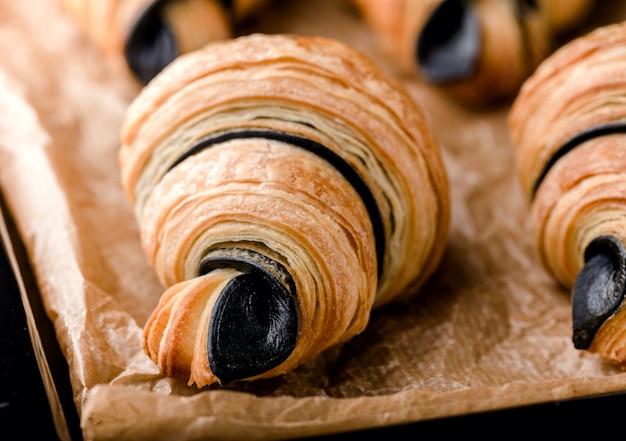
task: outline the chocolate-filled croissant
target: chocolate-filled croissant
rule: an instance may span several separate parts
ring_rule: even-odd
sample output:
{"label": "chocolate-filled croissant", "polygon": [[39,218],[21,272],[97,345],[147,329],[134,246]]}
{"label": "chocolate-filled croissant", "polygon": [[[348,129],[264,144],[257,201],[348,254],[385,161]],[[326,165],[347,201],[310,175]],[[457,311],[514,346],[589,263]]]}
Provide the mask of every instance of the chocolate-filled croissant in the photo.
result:
{"label": "chocolate-filled croissant", "polygon": [[395,0],[353,0],[365,19],[406,71],[419,73],[424,80],[441,88],[463,101],[480,104],[489,104],[513,97],[522,83],[553,48],[557,36],[571,29],[582,21],[593,5],[593,0]]}
{"label": "chocolate-filled croissant", "polygon": [[576,348],[598,353],[616,365],[626,366],[626,311],[624,298],[626,282],[626,120],[626,23],[602,27],[566,45],[545,60],[523,86],[511,109],[509,120],[512,140],[517,147],[520,178],[531,202],[530,224],[539,256],[547,269],[566,287],[572,289],[573,344]]}
{"label": "chocolate-filled croissant", "polygon": [[74,18],[92,40],[106,53],[123,57],[129,69],[141,84],[147,83],[178,55],[197,49],[212,41],[234,37],[236,26],[260,11],[270,0],[60,0],[61,5],[68,14]]}
{"label": "chocolate-filled croissant", "polygon": [[417,291],[438,265],[445,245],[449,220],[448,183],[436,139],[422,111],[403,88],[385,77],[369,58],[342,43],[322,38],[258,34],[210,44],[198,51],[179,57],[146,87],[129,107],[123,126],[120,158],[123,186],[135,208],[145,253],[166,289],[145,328],[145,349],[164,373],[198,386],[279,376],[334,345],[344,342],[365,329],[372,309]]}

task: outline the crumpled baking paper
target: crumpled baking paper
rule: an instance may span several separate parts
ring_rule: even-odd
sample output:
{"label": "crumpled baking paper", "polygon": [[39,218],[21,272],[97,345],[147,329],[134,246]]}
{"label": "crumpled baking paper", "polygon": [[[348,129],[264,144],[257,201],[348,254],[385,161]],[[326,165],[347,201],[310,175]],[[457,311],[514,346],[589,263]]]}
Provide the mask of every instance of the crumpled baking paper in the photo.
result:
{"label": "crumpled baking paper", "polygon": [[67,361],[84,440],[196,439],[272,440],[327,434],[545,402],[626,391],[626,374],[588,353],[575,350],[571,342],[570,297],[539,265],[528,235],[527,204],[516,177],[513,150],[506,128],[507,104],[492,108],[472,109],[455,102],[411,76],[400,73],[349,3],[332,0],[280,2],[249,26],[253,32],[288,32],[337,38],[369,54],[407,87],[429,116],[440,141],[451,185],[452,225],[442,264],[418,297],[374,311],[368,328],[354,339],[315,358],[286,376],[233,388],[196,390],[180,381],[164,378],[141,349],[141,330],[163,290],[143,256],[132,211],[121,190],[117,160],[120,124],[127,106],[139,89],[116,60],[105,58],[53,1],[1,2],[0,7],[0,186],[27,250],[44,303]]}

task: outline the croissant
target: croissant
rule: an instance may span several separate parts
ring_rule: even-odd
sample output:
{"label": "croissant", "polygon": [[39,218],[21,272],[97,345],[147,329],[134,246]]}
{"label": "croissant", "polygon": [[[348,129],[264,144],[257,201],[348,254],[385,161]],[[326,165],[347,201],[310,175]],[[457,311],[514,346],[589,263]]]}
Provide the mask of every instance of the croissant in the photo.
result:
{"label": "croissant", "polygon": [[417,73],[426,81],[445,90],[462,101],[481,105],[494,103],[514,96],[522,83],[552,49],[555,37],[578,26],[593,6],[593,0],[539,0],[533,2],[514,0],[354,0],[357,8],[371,28],[381,39],[406,72]]}
{"label": "croissant", "polygon": [[522,87],[509,113],[511,138],[516,146],[519,176],[530,201],[530,226],[540,259],[550,273],[572,292],[573,343],[576,348],[598,354],[618,366],[626,367],[626,312],[624,294],[626,279],[626,166],[626,68],[626,23],[599,28],[567,44],[546,59]]}
{"label": "croissant", "polygon": [[142,85],[148,82],[178,55],[197,49],[214,40],[221,40],[233,37],[235,27],[259,12],[270,0],[71,0],[60,0],[62,9],[77,22],[91,39],[106,53],[123,57],[129,69]]}
{"label": "croissant", "polygon": [[123,124],[119,156],[123,188],[135,210],[145,254],[166,288],[144,329],[145,350],[165,375],[184,379],[198,387],[279,376],[334,345],[347,341],[365,329],[372,309],[417,292],[441,260],[449,224],[448,182],[436,139],[421,108],[400,85],[385,77],[373,61],[354,49],[334,40],[301,36],[253,34],[211,44],[178,58],[140,92],[130,105]]}

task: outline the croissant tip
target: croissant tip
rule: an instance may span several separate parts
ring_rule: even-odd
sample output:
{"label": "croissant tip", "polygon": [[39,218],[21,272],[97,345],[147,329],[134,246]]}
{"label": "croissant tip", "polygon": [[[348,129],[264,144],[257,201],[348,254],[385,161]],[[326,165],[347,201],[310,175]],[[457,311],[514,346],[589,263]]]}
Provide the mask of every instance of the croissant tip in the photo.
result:
{"label": "croissant tip", "polygon": [[573,342],[576,349],[588,349],[601,326],[616,310],[624,300],[626,284],[626,251],[620,241],[612,236],[602,236],[592,240],[585,251],[585,264],[576,279],[573,291],[572,313],[573,317]]}
{"label": "croissant tip", "polygon": [[472,75],[479,58],[481,49],[480,34],[480,29],[477,16],[473,8],[458,0],[444,0],[432,13],[418,37],[416,49],[416,59],[419,67],[428,80],[434,83],[442,83],[463,80]]}

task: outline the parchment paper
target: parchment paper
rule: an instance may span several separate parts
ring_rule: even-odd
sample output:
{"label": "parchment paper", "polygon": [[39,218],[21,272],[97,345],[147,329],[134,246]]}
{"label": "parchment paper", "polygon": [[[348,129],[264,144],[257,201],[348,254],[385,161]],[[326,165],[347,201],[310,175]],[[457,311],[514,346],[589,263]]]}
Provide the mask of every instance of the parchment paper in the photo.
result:
{"label": "parchment paper", "polygon": [[[260,440],[302,437],[444,417],[514,406],[626,391],[626,375],[593,355],[575,350],[571,342],[570,296],[538,265],[527,229],[527,206],[514,170],[514,153],[506,129],[507,104],[489,109],[474,109],[459,105],[441,93],[400,72],[346,0],[278,1],[248,31],[314,34],[340,39],[367,53],[401,81],[426,110],[439,137],[451,184],[452,226],[443,263],[417,298],[376,310],[366,331],[341,347],[334,348],[283,377],[234,388],[196,390],[179,381],[163,378],[141,349],[141,328],[163,292],[143,257],[131,208],[121,193],[116,157],[120,124],[126,107],[139,88],[116,62],[103,57],[51,0],[18,1],[0,0],[0,184],[27,249],[47,311],[69,365],[74,394],[85,440],[245,439]],[[626,12],[603,14],[614,21]],[[609,2],[614,9],[622,2]]]}

